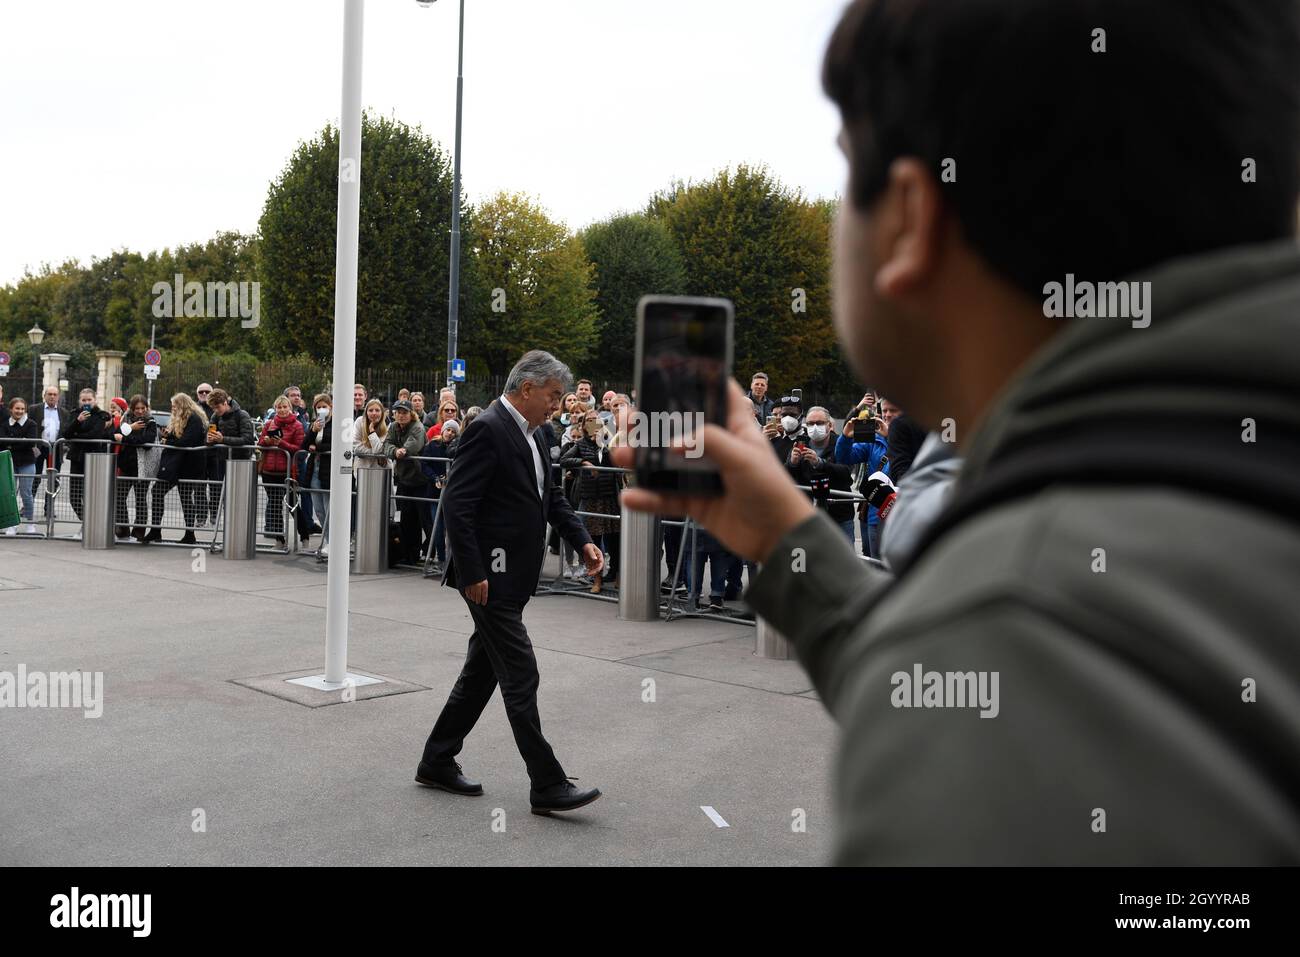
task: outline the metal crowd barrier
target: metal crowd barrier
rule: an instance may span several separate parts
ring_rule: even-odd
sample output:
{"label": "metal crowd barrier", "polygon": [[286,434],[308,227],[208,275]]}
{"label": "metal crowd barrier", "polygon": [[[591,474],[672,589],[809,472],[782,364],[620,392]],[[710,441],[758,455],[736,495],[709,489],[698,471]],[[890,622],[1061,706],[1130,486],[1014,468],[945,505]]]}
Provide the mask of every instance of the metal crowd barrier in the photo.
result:
{"label": "metal crowd barrier", "polygon": [[[149,544],[188,548],[203,547],[236,560],[249,558],[259,550],[286,554],[292,546],[256,546],[258,532],[271,537],[286,533],[273,527],[258,528],[254,515],[264,511],[269,489],[284,489],[286,502],[280,517],[283,528],[288,529],[288,500],[293,490],[292,479],[283,483],[258,483],[256,471],[262,447],[219,445],[183,448],[162,443],[142,443],[136,449],[155,448],[193,454],[225,453],[224,479],[180,479],[163,487],[158,477],[116,475],[116,454],[92,451],[85,453],[81,472],[63,471],[56,473],[48,465],[44,479],[46,538],[80,539],[86,549],[103,549],[118,545],[117,529],[195,533],[195,542],[160,540]],[[109,447],[123,443],[104,439],[62,439],[55,441],[54,455],[66,459],[62,451],[74,444]],[[79,534],[55,536],[55,523],[81,525]],[[176,503],[165,493],[177,489]],[[77,495],[81,497],[81,514],[77,514]],[[133,504],[136,521],[131,520]]]}
{"label": "metal crowd barrier", "polygon": [[[47,487],[53,476],[53,470],[49,464],[51,449],[42,458],[36,459],[29,455],[25,460],[38,466],[34,473],[20,473],[17,468],[19,455],[13,454],[16,487],[20,490],[25,486],[33,499],[33,509],[29,520],[20,513],[20,521],[14,532],[14,537],[43,538],[48,537],[48,531],[32,533],[23,530],[27,526],[47,525],[46,519],[37,517],[41,512],[36,500],[42,489]],[[49,444],[41,439],[7,438],[3,441],[6,446],[19,446],[23,445],[49,448]]]}
{"label": "metal crowd barrier", "polygon": [[[180,480],[176,488],[189,487],[192,520],[184,516],[184,492],[181,505],[182,522],[175,523],[176,511],[164,501],[159,524],[152,524],[153,486],[159,479],[115,475],[116,455],[87,452],[83,474],[55,473],[48,463],[42,478],[47,538],[53,538],[55,522],[83,522],[83,548],[106,548],[114,545],[116,527],[139,528],[141,523],[128,521],[128,505],[136,484],[147,491],[135,501],[137,520],[142,504],[150,521],[142,527],[196,532],[207,526],[201,488],[215,486],[222,492],[211,538],[203,544],[233,560],[249,560],[259,551],[286,554],[298,552],[297,511],[306,506],[305,496],[323,496],[328,503],[332,489],[305,489],[289,476],[282,484],[259,481],[257,462],[265,448],[258,446],[208,446],[185,449],[154,442],[137,448],[170,448],[174,451],[207,453],[218,447],[227,453],[223,480]],[[546,571],[540,574],[536,595],[565,594],[618,604],[621,619],[639,621],[700,617],[756,626],[756,653],[769,657],[789,657],[789,644],[761,620],[696,608],[703,569],[694,569],[697,540],[696,524],[691,519],[673,520],[621,508],[617,515],[574,509],[577,516],[608,519],[620,525],[618,584],[597,595],[586,589],[590,580],[564,578],[565,544],[561,539],[556,577],[548,581]],[[432,576],[442,498],[396,495],[390,458],[382,453],[348,450],[348,459],[381,460],[384,467],[358,467],[353,470],[356,526],[353,571],[358,574],[379,574],[388,570],[389,526],[396,507],[429,508],[433,517],[420,568],[426,578]],[[662,595],[660,554],[663,532],[674,526],[683,530],[675,555],[667,555],[671,588]],[[301,552],[323,563],[329,538],[329,519],[322,523],[321,546]],[[56,455],[73,443],[101,446],[120,444],[111,440],[59,439],[52,450]],[[83,489],[82,518],[66,515],[74,485]],[[280,499],[279,528],[266,522],[267,506],[273,494]],[[831,490],[830,497],[855,502],[864,501],[859,493]],[[692,569],[684,599],[678,596],[684,566]],[[280,547],[257,545],[259,536],[285,538]],[[583,466],[593,470],[631,474],[632,470],[605,466]],[[412,460],[454,462],[447,456],[412,456]],[[552,461],[561,483],[566,467]],[[251,457],[233,457],[245,448]]]}

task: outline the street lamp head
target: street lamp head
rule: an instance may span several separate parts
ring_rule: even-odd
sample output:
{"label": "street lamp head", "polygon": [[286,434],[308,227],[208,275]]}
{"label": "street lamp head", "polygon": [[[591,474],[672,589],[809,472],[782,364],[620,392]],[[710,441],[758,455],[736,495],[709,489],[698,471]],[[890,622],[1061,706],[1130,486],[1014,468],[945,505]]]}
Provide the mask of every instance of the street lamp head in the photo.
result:
{"label": "street lamp head", "polygon": [[39,346],[42,342],[46,334],[38,325],[34,325],[27,333],[29,340],[33,346]]}
{"label": "street lamp head", "polygon": [[436,0],[415,0],[421,7],[428,8],[438,1]]}

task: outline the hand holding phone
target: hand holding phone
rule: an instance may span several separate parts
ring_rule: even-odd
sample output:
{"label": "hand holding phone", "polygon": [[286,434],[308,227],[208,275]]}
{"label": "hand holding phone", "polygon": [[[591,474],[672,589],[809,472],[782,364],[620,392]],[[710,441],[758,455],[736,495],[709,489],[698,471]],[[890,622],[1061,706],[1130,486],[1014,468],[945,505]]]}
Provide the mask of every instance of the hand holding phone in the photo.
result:
{"label": "hand holding phone", "polygon": [[[635,381],[638,400],[637,417],[642,427],[635,447],[638,486],[648,489],[690,495],[721,495],[723,490],[720,472],[704,457],[697,433],[707,422],[725,426],[728,409],[728,389],[733,363],[734,308],[730,300],[678,296],[643,296],[638,305]],[[685,447],[686,455],[670,453],[669,448],[677,443]]]}

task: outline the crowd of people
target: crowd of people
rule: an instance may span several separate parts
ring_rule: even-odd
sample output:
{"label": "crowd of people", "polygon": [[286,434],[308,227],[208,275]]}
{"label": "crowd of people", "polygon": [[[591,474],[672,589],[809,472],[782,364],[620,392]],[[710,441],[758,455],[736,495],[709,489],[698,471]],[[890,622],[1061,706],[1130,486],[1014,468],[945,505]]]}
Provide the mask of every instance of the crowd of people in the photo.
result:
{"label": "crowd of people", "polygon": [[[287,386],[257,421],[225,390],[201,382],[193,392],[171,396],[168,420],[159,422],[144,395],[112,399],[107,410],[99,408],[93,389],[81,390],[75,410],[64,409],[57,388],[46,388],[41,407],[29,413],[23,398],[12,399],[0,428],[0,447],[12,450],[27,532],[34,533],[34,505],[47,465],[57,474],[67,458],[70,505],[81,519],[85,454],[107,447],[117,457],[116,532],[119,540],[162,541],[166,495],[175,488],[185,524],[180,543],[194,544],[196,530],[217,522],[226,461],[249,457],[258,446],[258,472],[266,494],[262,533],[283,546],[286,540],[284,498],[295,489],[298,501],[291,518],[304,545],[319,535],[321,554],[328,554],[330,467],[335,432],[333,396],[321,393],[307,403],[300,386]],[[926,436],[889,399],[870,391],[846,414],[839,434],[829,410],[817,405],[804,408],[801,394],[771,395],[767,374],[756,372],[747,394],[766,439],[793,479],[868,558],[882,558],[879,530],[896,488]],[[359,468],[386,468],[393,474],[399,514],[391,557],[395,564],[421,565],[431,555],[434,574],[446,563],[446,537],[437,505],[462,434],[482,409],[461,409],[454,389],[444,387],[432,404],[422,392],[400,389],[390,407],[357,382],[343,429]],[[561,576],[599,593],[618,584],[620,494],[631,478],[612,464],[610,450],[628,442],[632,397],[609,389],[597,399],[590,379],[580,379],[542,430],[566,497],[606,556],[606,568],[591,577],[582,571],[578,556],[553,532],[547,546],[560,557]],[[662,552],[670,570],[662,588],[697,597],[699,608],[722,612],[742,594],[745,574],[755,571],[703,529],[696,529],[683,552],[682,525],[671,521],[664,527]]]}

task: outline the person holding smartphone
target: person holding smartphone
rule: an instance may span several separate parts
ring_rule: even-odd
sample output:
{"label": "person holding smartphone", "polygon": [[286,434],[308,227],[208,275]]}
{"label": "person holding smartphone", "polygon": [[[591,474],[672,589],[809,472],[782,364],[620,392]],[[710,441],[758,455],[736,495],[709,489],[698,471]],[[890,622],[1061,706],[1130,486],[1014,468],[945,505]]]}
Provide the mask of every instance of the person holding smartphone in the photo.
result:
{"label": "person holding smartphone", "polygon": [[[578,511],[598,514],[580,516],[592,540],[606,553],[612,556],[617,556],[619,522],[614,516],[618,516],[618,493],[621,486],[620,476],[617,472],[602,471],[600,467],[611,467],[608,445],[610,436],[597,410],[584,412],[580,424],[581,434],[561,457],[560,466],[577,471]],[[602,590],[605,571],[613,579],[617,574],[611,568],[594,573],[590,592],[599,594]]]}
{"label": "person holding smartphone", "polygon": [[162,432],[161,442],[167,446],[162,452],[157,479],[151,487],[151,528],[144,538],[145,542],[162,542],[161,522],[165,511],[165,498],[168,491],[176,487],[181,503],[185,529],[181,544],[194,544],[199,505],[197,501],[198,482],[206,477],[206,454],[188,450],[206,447],[207,421],[196,401],[187,393],[178,393],[171,398],[171,416],[167,429]]}
{"label": "person holding smartphone", "polygon": [[87,452],[108,452],[113,435],[113,419],[110,413],[97,407],[95,390],[87,388],[80,391],[78,407],[59,437],[69,441],[67,456],[69,464],[70,498],[74,513],[81,521],[84,492],[84,460]]}
{"label": "person holding smartphone", "polygon": [[303,428],[287,396],[282,395],[276,398],[273,409],[275,415],[265,423],[257,444],[264,449],[260,468],[261,478],[267,495],[264,523],[267,534],[281,546],[286,542],[282,508],[287,489],[287,481],[293,469],[293,456],[302,448],[305,437]]}
{"label": "person holding smartphone", "polygon": [[[118,477],[116,489],[116,520],[118,524],[117,534],[119,538],[133,538],[143,543],[147,532],[150,479],[143,476],[142,463],[145,453],[152,451],[143,447],[157,444],[159,431],[144,395],[136,394],[129,400],[127,413],[119,424],[115,439],[121,443],[118,455]],[[134,498],[135,524],[128,527],[128,500]]]}

